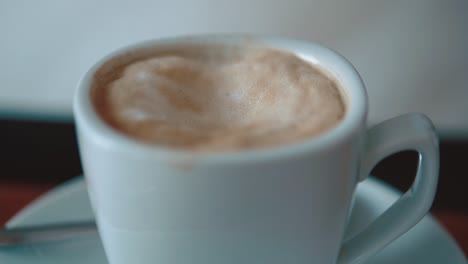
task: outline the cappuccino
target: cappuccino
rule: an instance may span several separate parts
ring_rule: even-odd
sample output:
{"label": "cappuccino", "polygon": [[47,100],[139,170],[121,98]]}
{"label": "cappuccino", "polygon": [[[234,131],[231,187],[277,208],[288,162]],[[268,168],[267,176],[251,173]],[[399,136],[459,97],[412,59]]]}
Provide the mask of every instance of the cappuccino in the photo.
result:
{"label": "cappuccino", "polygon": [[116,130],[138,140],[151,144],[173,148],[199,150],[236,150],[262,148],[295,143],[317,136],[335,127],[345,117],[346,107],[339,82],[318,65],[314,65],[287,51],[254,45],[221,45],[181,44],[181,45],[138,50],[115,57],[103,64],[94,76],[91,95],[96,111],[105,122]]}

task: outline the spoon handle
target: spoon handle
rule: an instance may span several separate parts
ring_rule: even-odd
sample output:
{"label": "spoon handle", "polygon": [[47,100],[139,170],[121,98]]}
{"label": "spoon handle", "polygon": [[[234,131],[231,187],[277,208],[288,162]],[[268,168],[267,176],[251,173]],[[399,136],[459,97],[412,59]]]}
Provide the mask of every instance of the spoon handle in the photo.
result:
{"label": "spoon handle", "polygon": [[87,221],[83,222],[74,222],[40,225],[20,227],[6,228],[0,230],[0,247],[21,245],[35,243],[39,243],[57,241],[88,234],[93,234],[97,233],[97,228],[94,221]]}

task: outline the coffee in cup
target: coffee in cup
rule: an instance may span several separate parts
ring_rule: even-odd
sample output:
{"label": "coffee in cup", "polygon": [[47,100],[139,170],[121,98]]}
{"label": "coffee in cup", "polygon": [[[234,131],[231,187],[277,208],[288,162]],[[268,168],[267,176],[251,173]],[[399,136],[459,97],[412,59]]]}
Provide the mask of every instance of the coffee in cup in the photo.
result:
{"label": "coffee in cup", "polygon": [[[90,199],[108,261],[112,264],[142,263],[211,264],[266,263],[270,264],[353,263],[366,260],[414,226],[429,210],[436,190],[439,164],[437,136],[431,121],[422,114],[409,114],[391,119],[368,129],[367,124],[368,103],[364,84],[354,67],[342,56],[318,44],[278,37],[215,34],[177,37],[138,43],[119,50],[98,61],[81,80],[75,95],[74,110],[80,153]],[[363,230],[352,237],[344,237],[356,188],[378,162],[388,156],[407,149],[419,151],[420,155],[417,176],[409,191]]]}
{"label": "coffee in cup", "polygon": [[210,44],[172,45],[158,50],[143,49],[120,55],[104,64],[96,73],[93,80],[93,101],[98,114],[113,128],[140,141],[156,145],[179,148],[201,150],[235,150],[270,147],[294,143],[317,136],[333,128],[342,120],[346,113],[346,105],[339,82],[323,68],[306,61],[291,52],[254,44],[234,45]]}

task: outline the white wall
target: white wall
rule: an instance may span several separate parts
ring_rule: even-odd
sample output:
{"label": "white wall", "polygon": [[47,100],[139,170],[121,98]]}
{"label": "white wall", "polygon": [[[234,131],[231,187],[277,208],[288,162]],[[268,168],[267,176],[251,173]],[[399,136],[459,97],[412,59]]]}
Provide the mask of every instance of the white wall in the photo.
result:
{"label": "white wall", "polygon": [[370,123],[411,111],[424,112],[431,117],[442,132],[460,132],[468,136],[468,1],[462,0],[436,1],[333,0],[327,1],[298,0],[294,1],[274,0],[241,0],[155,1],[145,0],[123,1],[61,0],[24,1],[2,0],[0,7],[0,112],[17,111],[28,113],[71,115],[71,105],[74,88],[80,77],[92,63],[105,54],[119,47],[139,40],[173,35],[206,32],[248,32],[281,35],[316,41],[336,49],[350,59],[360,72],[367,86],[371,102]]}

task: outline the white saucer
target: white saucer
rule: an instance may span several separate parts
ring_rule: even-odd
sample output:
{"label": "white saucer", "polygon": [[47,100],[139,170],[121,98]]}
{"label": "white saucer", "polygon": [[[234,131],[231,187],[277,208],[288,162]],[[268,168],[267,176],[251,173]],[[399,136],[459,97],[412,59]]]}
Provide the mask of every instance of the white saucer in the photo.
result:
{"label": "white saucer", "polygon": [[[445,263],[456,264],[466,264],[466,259],[459,247],[443,228],[430,216],[426,216],[419,224],[371,259],[366,263],[377,264],[412,264],[416,263],[435,264]],[[81,176],[51,191],[32,203],[9,221],[7,225],[11,227],[15,226],[39,224],[64,221],[88,220],[93,217],[86,191],[86,187]],[[98,235],[66,241],[32,246],[27,246],[4,249],[0,249],[0,263],[17,264],[35,263],[40,264],[103,264],[107,263]],[[382,212],[392,203],[396,200],[399,194],[387,185],[373,178],[370,178],[359,185],[354,209],[349,227],[348,234],[357,232]]]}

